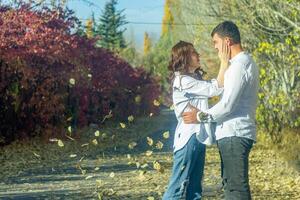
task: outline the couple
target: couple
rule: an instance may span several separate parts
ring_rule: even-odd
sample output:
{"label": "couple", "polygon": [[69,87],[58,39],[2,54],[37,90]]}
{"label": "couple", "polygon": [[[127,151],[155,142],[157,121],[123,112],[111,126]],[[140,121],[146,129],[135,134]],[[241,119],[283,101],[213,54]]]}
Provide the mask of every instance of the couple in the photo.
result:
{"label": "couple", "polygon": [[[211,145],[216,138],[221,160],[221,171],[226,200],[247,200],[251,199],[248,174],[249,153],[256,138],[255,115],[258,87],[258,70],[252,58],[242,49],[238,27],[232,21],[224,21],[214,28],[211,34],[214,45],[214,48],[218,50],[218,55],[221,61],[218,77],[210,81],[203,81],[199,70],[199,55],[194,48],[192,44],[181,41],[172,48],[172,57],[168,68],[174,72],[173,85],[173,101],[175,108],[175,113],[178,120],[174,138],[174,159],[172,172],[168,187],[163,197],[163,200],[170,200],[185,199],[192,200],[201,199],[202,193],[202,183],[205,159],[205,153],[206,145]],[[222,94],[220,101],[213,108],[208,108],[208,98]],[[216,128],[213,124],[217,124]]]}

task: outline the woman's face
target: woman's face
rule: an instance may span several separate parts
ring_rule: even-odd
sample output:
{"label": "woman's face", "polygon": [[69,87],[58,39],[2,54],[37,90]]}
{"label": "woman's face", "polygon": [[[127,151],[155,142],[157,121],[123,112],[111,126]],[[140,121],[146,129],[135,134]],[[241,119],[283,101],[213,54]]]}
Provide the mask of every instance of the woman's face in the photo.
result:
{"label": "woman's face", "polygon": [[191,60],[189,68],[189,72],[192,73],[194,73],[195,69],[198,69],[196,68],[200,67],[199,61],[200,63],[199,55],[195,49],[193,49],[193,51],[191,55]]}

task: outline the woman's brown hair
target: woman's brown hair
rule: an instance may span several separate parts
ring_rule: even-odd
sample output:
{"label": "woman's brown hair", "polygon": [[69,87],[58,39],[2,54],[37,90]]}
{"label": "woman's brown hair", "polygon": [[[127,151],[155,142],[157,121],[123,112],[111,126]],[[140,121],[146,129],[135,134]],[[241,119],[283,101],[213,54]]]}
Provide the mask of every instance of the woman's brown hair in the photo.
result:
{"label": "woman's brown hair", "polygon": [[[193,74],[189,73],[190,62],[192,61],[192,56],[195,51],[196,53],[196,51],[192,43],[187,42],[183,41],[179,41],[177,44],[172,47],[171,54],[171,59],[168,66],[168,69],[173,72],[180,72],[180,74],[190,75],[198,79],[202,79],[202,76],[205,72],[199,68]],[[173,75],[171,79],[173,79],[175,75]]]}

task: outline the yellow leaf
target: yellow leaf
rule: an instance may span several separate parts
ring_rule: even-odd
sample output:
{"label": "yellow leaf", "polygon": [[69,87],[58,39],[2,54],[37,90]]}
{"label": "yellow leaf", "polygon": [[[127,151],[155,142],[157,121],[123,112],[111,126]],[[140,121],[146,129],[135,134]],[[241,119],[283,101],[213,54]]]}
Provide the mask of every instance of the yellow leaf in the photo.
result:
{"label": "yellow leaf", "polygon": [[175,108],[174,103],[171,107],[170,105],[170,110],[174,110]]}
{"label": "yellow leaf", "polygon": [[95,140],[92,140],[92,142],[94,145],[98,145],[98,143],[97,139],[93,139]]}
{"label": "yellow leaf", "polygon": [[115,176],[115,173],[113,172],[111,172],[109,176],[112,178],[116,177]]}
{"label": "yellow leaf", "polygon": [[152,146],[153,144],[153,139],[149,137],[147,137],[147,142],[149,146]]}
{"label": "yellow leaf", "polygon": [[126,124],[124,123],[120,123],[121,128],[126,128]]}
{"label": "yellow leaf", "polygon": [[70,78],[69,81],[69,82],[71,85],[75,85],[75,79],[74,78]]}
{"label": "yellow leaf", "polygon": [[141,96],[139,95],[138,94],[135,98],[135,103],[138,104],[141,102]]}
{"label": "yellow leaf", "polygon": [[93,177],[94,176],[89,175],[91,176],[87,176],[85,179],[87,180]]}
{"label": "yellow leaf", "polygon": [[71,154],[70,157],[73,158],[78,156],[75,154]]}
{"label": "yellow leaf", "polygon": [[163,133],[163,137],[166,139],[168,139],[170,135],[169,132],[170,131],[167,131]]}
{"label": "yellow leaf", "polygon": [[146,156],[151,156],[153,152],[154,151],[147,150],[149,151],[146,151],[145,155],[146,153]]}
{"label": "yellow leaf", "polygon": [[141,164],[138,162],[136,162],[136,167],[139,168],[140,168]]}
{"label": "yellow leaf", "polygon": [[158,107],[159,105],[160,107],[160,102],[159,101],[155,99],[153,102],[154,105]]}
{"label": "yellow leaf", "polygon": [[159,140],[156,144],[156,148],[158,149],[162,149],[163,147],[163,143],[160,141]]}
{"label": "yellow leaf", "polygon": [[147,196],[147,200],[154,200],[156,199],[152,196],[148,197]]}
{"label": "yellow leaf", "polygon": [[130,143],[129,143],[128,147],[129,149],[133,149],[137,144],[136,142],[132,142]]}
{"label": "yellow leaf", "polygon": [[164,172],[164,170],[160,163],[158,161],[154,161],[153,164],[153,168],[158,171],[162,173]]}
{"label": "yellow leaf", "polygon": [[62,140],[58,140],[58,146],[60,147],[64,147],[64,142],[63,144]]}
{"label": "yellow leaf", "polygon": [[90,144],[86,143],[84,144],[82,144],[81,147],[88,146]]}
{"label": "yellow leaf", "polygon": [[96,171],[97,171],[101,168],[97,167],[93,169],[95,170]]}
{"label": "yellow leaf", "polygon": [[131,116],[128,116],[128,121],[130,122],[134,121],[134,119],[133,115],[129,115]]}
{"label": "yellow leaf", "polygon": [[96,137],[99,137],[100,135],[100,133],[98,129],[97,131],[94,132],[96,133],[94,133]]}
{"label": "yellow leaf", "polygon": [[149,116],[152,117],[153,115],[153,113],[150,113]]}
{"label": "yellow leaf", "polygon": [[149,166],[147,163],[145,164],[144,164],[140,167],[143,169]]}
{"label": "yellow leaf", "polygon": [[70,132],[71,134],[72,130],[71,126],[70,125],[68,128],[68,132]]}

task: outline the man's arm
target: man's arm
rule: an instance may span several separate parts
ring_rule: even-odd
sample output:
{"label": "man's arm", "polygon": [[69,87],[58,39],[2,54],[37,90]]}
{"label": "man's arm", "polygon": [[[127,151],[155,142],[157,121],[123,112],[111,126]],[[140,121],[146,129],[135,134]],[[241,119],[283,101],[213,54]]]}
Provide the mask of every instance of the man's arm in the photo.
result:
{"label": "man's arm", "polygon": [[205,112],[207,114],[211,116],[204,115],[202,111],[197,110],[199,109],[193,107],[190,112],[186,112],[182,114],[183,119],[185,124],[195,123],[199,123],[199,121],[202,121],[207,119],[208,118],[212,118],[212,120],[218,121],[222,118],[229,114],[234,108],[234,106],[238,100],[239,99],[244,87],[245,83],[245,73],[243,69],[243,66],[239,65],[232,65],[229,70],[224,81],[224,90],[223,95],[220,101],[214,106]]}

